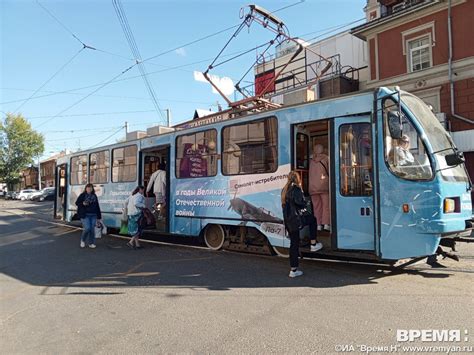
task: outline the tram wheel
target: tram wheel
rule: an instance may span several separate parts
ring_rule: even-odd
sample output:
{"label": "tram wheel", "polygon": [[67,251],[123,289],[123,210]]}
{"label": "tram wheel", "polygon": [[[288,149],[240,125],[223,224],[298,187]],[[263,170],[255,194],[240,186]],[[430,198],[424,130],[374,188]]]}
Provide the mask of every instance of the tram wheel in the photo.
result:
{"label": "tram wheel", "polygon": [[225,234],[224,230],[221,225],[213,224],[207,226],[204,235],[204,240],[207,247],[213,250],[220,250],[222,247],[224,243],[225,239]]}
{"label": "tram wheel", "polygon": [[272,246],[273,251],[279,256],[285,258],[289,258],[289,248],[280,247],[276,246]]}

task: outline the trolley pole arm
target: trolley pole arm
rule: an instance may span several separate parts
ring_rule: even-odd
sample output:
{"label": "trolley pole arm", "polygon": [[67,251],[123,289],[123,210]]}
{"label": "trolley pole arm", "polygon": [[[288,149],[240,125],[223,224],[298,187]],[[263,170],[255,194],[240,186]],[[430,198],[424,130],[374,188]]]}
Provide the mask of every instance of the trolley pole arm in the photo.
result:
{"label": "trolley pole arm", "polygon": [[205,78],[212,86],[224,99],[230,106],[231,102],[227,97],[220,89],[212,80],[209,76],[208,74],[208,70],[206,70],[203,74],[203,75]]}

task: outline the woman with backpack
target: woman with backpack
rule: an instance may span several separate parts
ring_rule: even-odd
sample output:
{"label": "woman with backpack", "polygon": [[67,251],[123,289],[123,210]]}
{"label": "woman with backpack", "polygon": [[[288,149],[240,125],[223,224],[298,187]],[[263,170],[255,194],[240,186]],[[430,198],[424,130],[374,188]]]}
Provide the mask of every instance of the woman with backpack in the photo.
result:
{"label": "woman with backpack", "polygon": [[97,220],[101,221],[101,212],[97,196],[95,192],[93,184],[89,183],[85,187],[84,191],[79,195],[75,203],[77,207],[77,213],[81,220],[83,227],[80,244],[81,249],[85,247],[87,239],[89,240],[89,248],[96,248],[95,239],[95,228]]}
{"label": "woman with backpack", "polygon": [[290,238],[290,270],[289,277],[293,278],[303,275],[302,271],[298,269],[299,265],[299,257],[300,231],[304,226],[308,225],[310,230],[311,246],[311,251],[315,252],[322,249],[322,244],[317,242],[317,235],[316,220],[312,214],[307,210],[307,202],[304,197],[300,175],[295,171],[291,171],[288,176],[288,180],[281,193],[281,201],[283,210],[284,222]]}

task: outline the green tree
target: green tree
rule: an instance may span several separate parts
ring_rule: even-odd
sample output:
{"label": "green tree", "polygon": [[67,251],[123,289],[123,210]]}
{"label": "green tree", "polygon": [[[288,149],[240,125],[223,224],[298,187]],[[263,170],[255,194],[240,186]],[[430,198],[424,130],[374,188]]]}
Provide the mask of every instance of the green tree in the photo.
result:
{"label": "green tree", "polygon": [[33,129],[28,121],[20,114],[17,115],[8,113],[2,122],[0,120],[0,140],[2,144],[0,152],[0,180],[8,184],[9,188],[13,185],[19,182],[20,171],[33,163],[35,158],[42,154],[44,150],[44,137]]}

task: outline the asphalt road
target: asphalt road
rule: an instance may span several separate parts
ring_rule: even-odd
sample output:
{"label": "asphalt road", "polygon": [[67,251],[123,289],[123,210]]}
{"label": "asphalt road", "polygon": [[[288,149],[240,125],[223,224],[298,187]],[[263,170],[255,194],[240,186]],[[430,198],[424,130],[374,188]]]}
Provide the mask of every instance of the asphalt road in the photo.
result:
{"label": "asphalt road", "polygon": [[[126,241],[112,237],[100,239],[96,250],[78,248],[80,231],[48,222],[52,204],[0,200],[0,330],[0,348],[3,354],[22,353],[228,353],[335,353],[341,345],[352,345],[358,353],[358,345],[387,346],[396,344],[396,329],[461,329],[463,340],[455,345],[474,346],[474,245],[464,245],[460,251],[462,259],[459,263],[445,260],[446,269],[431,269],[422,263],[403,271],[381,266],[303,260],[302,265],[305,275],[296,279],[288,279],[288,260],[276,257],[267,257],[227,252],[213,252],[206,249],[148,244],[144,250],[131,251],[123,245]],[[449,343],[429,343],[423,345],[453,345]]]}

